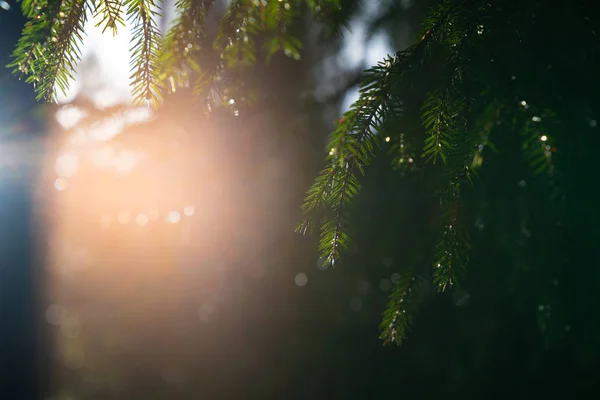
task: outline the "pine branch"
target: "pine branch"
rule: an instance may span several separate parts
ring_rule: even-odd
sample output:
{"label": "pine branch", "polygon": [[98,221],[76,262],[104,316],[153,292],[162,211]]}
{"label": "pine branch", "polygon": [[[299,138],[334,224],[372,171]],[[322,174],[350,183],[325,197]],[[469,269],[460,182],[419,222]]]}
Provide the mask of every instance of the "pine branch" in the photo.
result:
{"label": "pine branch", "polygon": [[444,87],[430,93],[423,107],[423,120],[427,133],[423,155],[434,162],[440,157],[444,163],[448,186],[440,192],[441,226],[434,252],[434,282],[440,291],[444,291],[456,284],[463,275],[469,260],[470,245],[468,232],[460,218],[460,208],[466,188],[472,184],[473,172],[472,168],[474,153],[480,150],[472,145],[480,138],[469,129],[470,108],[467,83],[464,78],[469,65],[470,56],[464,53],[465,49],[470,50],[470,39],[476,33],[478,16],[472,11],[479,9],[472,4],[457,3],[447,0],[441,4],[433,15],[437,20],[440,28],[436,37],[441,51],[447,55],[448,73]]}
{"label": "pine branch", "polygon": [[94,17],[100,16],[100,21],[96,25],[96,27],[103,26],[102,34],[103,33],[110,28],[114,37],[117,33],[119,26],[124,26],[125,24],[122,14],[122,6],[123,8],[122,0],[97,0],[96,7],[94,11]]}
{"label": "pine branch", "polygon": [[470,245],[468,232],[460,216],[460,207],[466,190],[472,183],[472,171],[470,167],[474,151],[479,151],[473,148],[465,114],[466,106],[460,95],[456,95],[453,104],[455,116],[448,132],[448,140],[451,145],[447,157],[446,169],[447,181],[447,187],[440,192],[441,228],[434,248],[434,282],[440,291],[444,291],[455,284],[461,279],[469,260]]}
{"label": "pine branch", "polygon": [[416,277],[407,274],[401,277],[390,294],[390,298],[380,326],[381,334],[380,338],[384,340],[384,345],[393,344],[400,345],[407,336],[411,329],[412,325],[412,320],[415,310],[417,302],[415,296],[417,292]]}
{"label": "pine branch", "polygon": [[124,6],[126,7],[127,17],[133,27],[132,38],[132,59],[130,64],[132,73],[131,78],[132,80],[134,101],[139,104],[153,104],[156,108],[160,100],[160,93],[158,83],[157,71],[158,65],[158,52],[160,36],[156,21],[157,15],[157,9],[160,3],[155,0],[125,0]]}
{"label": "pine branch", "polygon": [[[351,203],[360,190],[356,170],[364,175],[364,169],[371,161],[382,137],[383,123],[388,116],[401,114],[401,109],[398,96],[399,89],[405,82],[407,76],[421,65],[425,47],[429,46],[432,36],[437,28],[433,27],[417,44],[388,58],[366,72],[363,80],[360,85],[360,95],[349,111],[344,114],[338,123],[337,127],[331,134],[328,146],[329,154],[326,159],[327,165],[307,192],[302,208],[302,218],[295,231],[303,233],[311,232],[316,225],[321,225],[320,248],[323,258],[332,264],[339,257],[340,253],[349,243],[347,231],[346,205]],[[329,211],[330,215],[326,216],[323,223],[321,217]]]}
{"label": "pine branch", "polygon": [[38,99],[44,98],[51,101],[56,101],[57,89],[65,94],[73,78],[73,74],[81,55],[80,47],[83,41],[84,27],[87,17],[86,0],[74,0],[68,1],[62,0],[59,14],[60,18],[56,19],[51,30],[52,35],[45,49],[44,61],[36,77],[30,77],[28,81],[34,81],[38,84],[36,88]]}
{"label": "pine branch", "polygon": [[452,115],[452,106],[449,102],[446,90],[435,90],[429,94],[423,106],[422,113],[423,122],[427,136],[424,143],[423,154],[427,162],[432,161],[435,163],[439,157],[445,164],[451,146],[448,135],[448,129],[456,115]]}
{"label": "pine branch", "polygon": [[46,56],[46,45],[50,34],[60,14],[62,1],[35,0],[23,0],[21,6],[23,14],[30,19],[25,25],[16,47],[12,54],[13,61],[8,66],[14,74],[21,78],[26,77],[28,82],[33,82],[36,87],[41,78],[40,73],[44,65],[48,63]]}
{"label": "pine branch", "polygon": [[462,93],[448,90],[448,111],[452,117],[444,127],[444,134],[447,142],[445,158],[446,167],[444,172],[447,177],[447,187],[440,192],[441,228],[435,245],[434,256],[434,282],[440,291],[444,291],[458,282],[462,276],[468,263],[470,246],[468,232],[460,218],[460,207],[466,190],[472,183],[473,173],[471,167],[474,152],[480,150],[474,148],[472,136],[468,124],[468,107]]}
{"label": "pine branch", "polygon": [[[444,204],[443,207],[448,207],[443,216],[444,225],[438,237],[434,251],[434,282],[437,286],[439,290],[443,292],[458,283],[464,274],[465,268],[469,261],[469,252],[471,248],[469,242],[468,232],[464,227],[458,226],[455,215],[458,204],[456,202],[448,204]],[[455,220],[454,224],[450,222]]]}
{"label": "pine branch", "polygon": [[339,37],[342,33],[342,28],[348,28],[351,20],[360,7],[359,2],[345,2],[344,6],[342,6],[342,0],[306,0],[306,4],[311,14],[317,21],[321,22],[326,31],[326,35],[330,37],[335,35]]}
{"label": "pine branch", "polygon": [[416,168],[417,155],[415,150],[416,145],[413,143],[416,135],[410,133],[410,128],[407,128],[407,122],[404,118],[406,111],[402,103],[396,100],[396,105],[392,108],[393,112],[388,112],[384,121],[383,128],[383,132],[385,136],[385,141],[390,143],[388,152],[392,158],[391,164],[393,169],[401,171],[403,174]]}
{"label": "pine branch", "polygon": [[302,46],[302,42],[288,33],[289,28],[299,14],[298,9],[291,6],[289,1],[270,0],[266,2],[264,10],[264,21],[263,25],[266,31],[273,33],[273,37],[265,42],[265,48],[267,52],[266,58],[268,62],[275,53],[281,51],[287,56],[299,60],[301,57],[300,50]]}
{"label": "pine branch", "polygon": [[327,166],[321,173],[307,193],[303,207],[303,218],[296,230],[305,233],[313,228],[320,212],[326,207],[332,214],[321,226],[320,249],[326,261],[332,264],[339,258],[341,250],[347,247],[349,240],[347,228],[346,208],[358,194],[360,187],[356,172],[365,173],[364,168],[370,163],[381,138],[381,126],[387,109],[386,105],[389,101],[389,72],[398,67],[394,60],[389,59],[368,71],[360,89],[360,97],[339,121],[336,129],[330,136],[328,147],[330,151],[326,160]]}
{"label": "pine branch", "polygon": [[228,68],[249,67],[255,64],[256,60],[256,51],[255,36],[261,29],[260,7],[256,7],[251,0],[233,0],[221,20],[214,44],[214,48],[222,55]]}
{"label": "pine branch", "polygon": [[205,30],[206,26],[206,15],[215,0],[179,0],[176,4],[178,15],[165,38],[159,58],[161,63],[159,78],[161,86],[165,86],[171,92],[175,92],[177,88],[189,86],[191,79],[196,78],[196,93],[206,96],[208,88],[217,71],[212,70],[207,71],[200,68],[200,60],[208,58],[206,53],[212,51],[208,44]]}

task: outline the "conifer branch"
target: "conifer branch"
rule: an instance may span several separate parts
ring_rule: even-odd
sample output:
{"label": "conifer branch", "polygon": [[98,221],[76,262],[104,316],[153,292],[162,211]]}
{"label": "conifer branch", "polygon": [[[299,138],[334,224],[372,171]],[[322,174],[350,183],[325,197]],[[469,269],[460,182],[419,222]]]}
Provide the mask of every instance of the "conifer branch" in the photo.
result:
{"label": "conifer branch", "polygon": [[[400,117],[402,110],[398,96],[400,88],[405,81],[405,76],[416,69],[425,53],[424,48],[429,45],[432,35],[437,28],[433,27],[420,42],[380,63],[366,72],[363,80],[360,85],[360,97],[338,122],[336,129],[331,133],[328,148],[329,154],[326,159],[327,166],[323,169],[307,193],[303,204],[301,221],[295,230],[304,234],[312,231],[316,225],[321,225],[320,248],[323,258],[332,264],[339,257],[340,251],[348,245],[349,241],[347,230],[346,206],[356,197],[360,189],[356,170],[364,174],[364,168],[369,165],[382,139],[383,124],[387,117],[393,116]],[[323,217],[327,213],[334,214]]]}
{"label": "conifer branch", "polygon": [[94,11],[94,17],[99,16],[101,20],[96,25],[96,27],[103,26],[102,34],[103,33],[110,28],[113,35],[117,34],[119,26],[124,26],[125,23],[122,14],[122,6],[123,8],[122,0],[97,0],[96,7]]}
{"label": "conifer branch", "polygon": [[443,89],[432,92],[425,103],[423,115],[424,124],[428,134],[424,147],[424,156],[433,161],[440,157],[446,166],[445,170],[448,186],[440,192],[441,228],[434,248],[434,282],[440,291],[444,291],[457,283],[462,276],[469,260],[470,245],[468,232],[460,218],[460,208],[466,187],[472,183],[473,174],[471,168],[474,151],[480,150],[473,148],[474,135],[469,128],[470,105],[465,79],[465,71],[469,57],[463,54],[463,50],[468,47],[467,42],[476,29],[476,19],[468,5],[462,4],[458,5],[448,0],[440,5],[437,11],[442,29],[437,37],[442,50],[448,54],[449,71],[447,84]]}
{"label": "conifer branch", "polygon": [[460,208],[466,188],[472,183],[472,172],[470,167],[474,150],[472,144],[465,114],[467,108],[464,100],[458,94],[452,104],[452,111],[455,115],[448,132],[448,140],[451,145],[447,157],[445,174],[448,176],[447,187],[440,192],[441,226],[435,246],[434,253],[434,283],[438,286],[439,290],[444,291],[458,282],[464,272],[469,259],[469,252],[470,248],[468,231],[460,217]]}
{"label": "conifer branch", "polygon": [[422,112],[423,124],[426,130],[426,138],[424,143],[423,154],[427,162],[431,161],[436,162],[438,158],[445,164],[450,146],[448,128],[451,124],[455,115],[452,115],[448,101],[446,90],[435,90],[429,94],[423,106]]}
{"label": "conifer branch", "polygon": [[214,44],[214,48],[221,54],[228,68],[234,69],[240,67],[249,67],[255,64],[256,60],[256,51],[255,36],[261,29],[261,25],[260,8],[254,5],[251,0],[233,0],[221,20]]}
{"label": "conifer branch", "polygon": [[195,86],[197,94],[205,94],[216,71],[204,71],[200,66],[200,60],[208,58],[206,53],[210,53],[212,49],[208,46],[206,32],[206,16],[214,0],[197,1],[193,0],[180,0],[175,4],[178,15],[165,37],[164,43],[159,57],[161,66],[159,77],[161,85],[171,92],[175,92],[177,87],[188,86],[193,76],[196,80]]}
{"label": "conifer branch", "polygon": [[22,12],[29,20],[25,25],[16,47],[12,54],[13,61],[8,66],[14,74],[21,78],[25,77],[29,83],[33,83],[36,89],[41,78],[40,74],[41,70],[49,62],[46,53],[46,45],[55,23],[58,19],[61,11],[62,1],[34,0],[23,0],[21,6]]}
{"label": "conifer branch", "polygon": [[400,345],[407,336],[411,329],[412,325],[412,319],[414,315],[416,306],[415,296],[417,292],[416,277],[405,273],[396,284],[389,297],[389,300],[380,325],[381,334],[380,338],[383,339],[385,345],[393,344]]}
{"label": "conifer branch", "polygon": [[44,98],[55,102],[58,89],[65,94],[73,77],[73,73],[81,55],[80,46],[83,40],[84,26],[87,19],[86,13],[87,9],[85,0],[74,0],[68,1],[62,0],[58,18],[51,29],[51,36],[45,50],[44,62],[41,67],[36,80],[38,84],[36,88],[38,99]]}
{"label": "conifer branch", "polygon": [[132,92],[135,102],[139,104],[153,105],[157,107],[160,100],[160,93],[158,83],[158,78],[156,73],[158,68],[158,54],[160,35],[156,22],[157,14],[157,9],[160,5],[160,0],[125,0],[124,6],[126,7],[127,17],[132,26],[132,45],[131,76],[133,88]]}
{"label": "conifer branch", "polygon": [[300,50],[302,46],[302,42],[297,38],[289,34],[289,28],[299,13],[297,8],[291,6],[290,1],[269,0],[266,4],[264,18],[266,22],[264,25],[266,31],[272,33],[273,37],[267,40],[264,46],[267,52],[266,58],[268,62],[272,56],[280,50],[287,56],[291,58],[298,59],[301,57]]}
{"label": "conifer branch", "polygon": [[339,121],[336,130],[331,134],[328,146],[329,154],[326,160],[327,166],[321,173],[307,193],[303,206],[303,218],[296,230],[305,233],[311,230],[325,205],[332,214],[321,226],[320,250],[327,262],[333,264],[340,255],[340,250],[348,246],[346,208],[361,189],[356,172],[365,173],[364,168],[370,163],[381,138],[381,129],[389,101],[390,86],[389,81],[389,71],[399,67],[395,60],[391,58],[368,71],[360,89],[360,97]]}

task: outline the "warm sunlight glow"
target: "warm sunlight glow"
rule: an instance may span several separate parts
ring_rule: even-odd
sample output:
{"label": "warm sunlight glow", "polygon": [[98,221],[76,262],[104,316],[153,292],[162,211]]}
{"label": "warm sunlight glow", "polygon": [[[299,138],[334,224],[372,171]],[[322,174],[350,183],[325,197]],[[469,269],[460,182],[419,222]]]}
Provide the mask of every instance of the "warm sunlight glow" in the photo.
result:
{"label": "warm sunlight glow", "polygon": [[[102,34],[103,26],[97,26],[102,18],[102,14],[98,12],[95,17],[89,20],[85,27],[85,35],[81,50],[82,62],[76,68],[75,80],[70,86],[65,96],[60,92],[59,103],[67,103],[71,101],[83,91],[98,107],[104,108],[131,101],[131,96],[129,84],[130,69],[129,65],[130,51],[131,27],[129,23],[119,31],[116,36],[107,33]],[[97,64],[91,65],[86,60],[93,60]]]}
{"label": "warm sunlight glow", "polygon": [[130,221],[130,215],[128,212],[124,211],[123,211],[119,213],[117,219],[120,224],[128,224]]}
{"label": "warm sunlight glow", "polygon": [[136,164],[141,157],[141,154],[130,150],[123,150],[113,159],[115,172],[122,175],[130,173],[136,165]]}
{"label": "warm sunlight glow", "polygon": [[194,214],[195,210],[193,206],[185,206],[184,209],[184,215],[189,216],[195,215]]}
{"label": "warm sunlight glow", "polygon": [[180,221],[181,217],[179,212],[177,211],[170,211],[167,217],[167,221],[172,224],[174,224]]}
{"label": "warm sunlight glow", "polygon": [[54,185],[55,189],[59,191],[64,191],[67,187],[67,180],[65,179],[66,178],[60,177],[55,179]]}
{"label": "warm sunlight glow", "polygon": [[140,226],[146,226],[149,220],[148,216],[145,214],[138,214],[136,218],[136,223]]}
{"label": "warm sunlight glow", "polygon": [[59,156],[56,161],[55,168],[57,175],[67,178],[74,176],[77,172],[78,168],[78,159],[76,155],[71,153],[67,153]]}
{"label": "warm sunlight glow", "polygon": [[87,113],[83,110],[79,108],[72,106],[64,106],[58,110],[55,117],[57,121],[63,128],[68,129],[75,127],[80,120],[87,116]]}

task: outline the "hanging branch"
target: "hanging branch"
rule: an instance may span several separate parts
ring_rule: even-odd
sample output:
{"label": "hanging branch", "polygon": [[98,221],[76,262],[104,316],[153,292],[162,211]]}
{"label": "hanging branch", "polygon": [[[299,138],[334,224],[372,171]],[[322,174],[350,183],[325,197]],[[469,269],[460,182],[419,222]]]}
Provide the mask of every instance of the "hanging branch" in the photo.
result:
{"label": "hanging branch", "polygon": [[409,274],[406,274],[400,278],[390,295],[388,303],[380,326],[381,334],[380,338],[384,341],[384,345],[394,344],[400,345],[407,336],[411,329],[412,325],[412,319],[415,313],[417,288],[417,282],[416,277]]}
{"label": "hanging branch", "polygon": [[122,6],[123,8],[122,0],[98,0],[94,13],[94,17],[99,17],[100,21],[95,26],[98,27],[103,26],[102,33],[103,33],[110,28],[112,32],[113,36],[117,34],[119,26],[124,26],[125,24],[122,14]]}
{"label": "hanging branch", "polygon": [[464,99],[458,94],[448,94],[452,101],[448,103],[448,108],[453,116],[449,123],[445,128],[445,134],[448,139],[445,174],[447,178],[447,186],[440,193],[441,226],[435,246],[434,255],[434,280],[440,291],[444,291],[458,282],[465,269],[469,259],[468,254],[470,249],[468,233],[460,219],[460,205],[463,199],[466,186],[471,183],[471,173],[470,169],[472,148],[469,139],[469,132],[465,115],[466,107]]}
{"label": "hanging branch", "polygon": [[21,6],[23,14],[30,19],[25,25],[20,38],[15,49],[12,54],[13,62],[8,65],[12,72],[20,78],[26,78],[27,83],[33,83],[37,91],[39,83],[42,79],[42,71],[49,62],[47,52],[47,45],[51,34],[60,14],[63,1],[33,0],[23,0]]}
{"label": "hanging branch", "polygon": [[[339,257],[341,250],[349,245],[349,237],[347,230],[348,221],[346,217],[347,207],[360,190],[356,170],[364,175],[364,168],[369,165],[382,138],[383,121],[389,116],[401,114],[402,108],[396,96],[405,77],[419,68],[438,26],[436,23],[423,37],[418,43],[392,57],[388,58],[366,72],[359,89],[360,97],[341,118],[335,130],[330,135],[325,167],[307,192],[302,208],[303,212],[300,223],[295,230],[302,233],[312,232],[317,224],[321,226],[320,248],[323,258],[332,265]],[[323,214],[327,214],[323,222]]]}
{"label": "hanging branch", "polygon": [[166,35],[160,56],[161,67],[159,77],[162,86],[171,92],[175,92],[178,87],[189,87],[191,77],[195,77],[196,81],[195,87],[197,94],[206,96],[208,88],[215,74],[215,70],[205,70],[200,65],[200,60],[208,58],[207,53],[213,52],[207,43],[206,26],[206,17],[215,0],[198,1],[194,0],[179,0],[175,6],[178,14],[172,26]]}
{"label": "hanging branch", "polygon": [[287,56],[299,60],[301,57],[300,50],[302,47],[302,42],[297,38],[293,36],[289,33],[289,28],[299,14],[299,10],[291,6],[289,1],[271,0],[267,2],[264,12],[264,25],[267,32],[271,33],[273,37],[265,42],[264,46],[267,52],[266,57],[267,63],[276,52],[281,51]]}
{"label": "hanging branch", "polygon": [[132,59],[130,64],[132,73],[131,77],[132,81],[134,102],[138,104],[145,104],[157,107],[160,100],[160,93],[158,83],[157,71],[158,63],[158,52],[160,36],[156,20],[158,14],[157,10],[160,4],[155,0],[126,0],[125,3],[128,21],[132,24]]}
{"label": "hanging branch", "polygon": [[[280,0],[234,0],[228,7],[220,22],[211,53],[206,36],[206,15],[215,0],[177,0],[176,7],[178,14],[175,23],[166,35],[163,50],[159,53],[161,37],[157,24],[162,0],[22,0],[22,11],[30,20],[25,27],[13,55],[13,62],[9,65],[15,74],[34,84],[39,98],[56,99],[56,89],[66,91],[80,56],[79,48],[88,11],[100,21],[95,25],[116,34],[119,27],[124,25],[124,14],[133,27],[132,44],[131,76],[134,102],[157,106],[161,99],[161,88],[174,89],[178,86],[189,86],[190,73],[195,76],[194,91],[203,98],[212,88],[224,101],[230,101],[236,83],[233,71],[239,68],[250,67],[255,64],[257,55],[256,38],[261,31],[273,37],[265,42],[267,61],[277,50],[294,59],[300,59],[301,41],[289,34],[290,27],[300,14],[304,3]],[[322,13],[332,8],[339,9],[339,0],[310,1],[311,11]],[[200,59],[214,52],[210,65],[201,70],[199,66]]]}
{"label": "hanging branch", "polygon": [[[379,131],[384,111],[384,102],[387,96],[385,83],[386,63],[381,63],[367,72],[367,75],[360,88],[360,97],[342,117],[335,131],[331,134],[328,146],[329,154],[326,160],[327,165],[308,192],[303,205],[303,220],[296,230],[304,233],[310,230],[317,223],[316,219],[323,206],[328,206],[333,215],[324,221],[321,227],[320,249],[327,263],[333,264],[339,256],[341,249],[348,245],[349,239],[346,229],[347,222],[344,209],[358,193],[360,187],[355,170],[364,173],[364,167],[370,163],[380,139],[376,132]],[[387,65],[392,66],[389,59]]]}
{"label": "hanging branch", "polygon": [[457,116],[452,114],[451,106],[448,102],[447,94],[446,90],[435,90],[428,95],[422,109],[423,124],[426,130],[426,137],[423,150],[423,156],[427,162],[436,162],[439,157],[445,165],[450,147],[448,127]]}
{"label": "hanging branch", "polygon": [[214,44],[214,48],[222,55],[227,67],[232,69],[240,67],[249,67],[254,65],[256,61],[256,49],[255,38],[257,34],[261,29],[260,7],[256,7],[251,0],[234,0],[230,5],[220,22],[216,38]]}
{"label": "hanging branch", "polygon": [[61,18],[57,19],[52,29],[53,34],[46,48],[46,62],[41,69],[37,89],[38,99],[45,98],[56,102],[57,88],[65,95],[73,78],[73,74],[81,55],[80,46],[83,40],[84,30],[84,25],[87,19],[86,10],[86,0],[74,0],[72,1],[62,1],[59,15]]}
{"label": "hanging branch", "polygon": [[444,291],[458,283],[468,265],[470,248],[468,231],[460,217],[460,205],[463,199],[465,190],[472,182],[473,177],[471,168],[474,152],[479,150],[472,145],[476,137],[469,126],[471,104],[465,77],[470,57],[463,51],[470,48],[469,41],[477,29],[477,15],[472,12],[468,4],[450,6],[452,2],[446,1],[442,6],[446,6],[446,16],[442,18],[443,35],[439,36],[441,48],[448,56],[449,73],[446,85],[443,89],[432,92],[425,104],[423,117],[428,136],[425,141],[424,156],[435,161],[439,156],[445,164],[445,174],[447,178],[447,186],[440,191],[440,229],[434,250],[434,268],[433,279],[439,290]]}

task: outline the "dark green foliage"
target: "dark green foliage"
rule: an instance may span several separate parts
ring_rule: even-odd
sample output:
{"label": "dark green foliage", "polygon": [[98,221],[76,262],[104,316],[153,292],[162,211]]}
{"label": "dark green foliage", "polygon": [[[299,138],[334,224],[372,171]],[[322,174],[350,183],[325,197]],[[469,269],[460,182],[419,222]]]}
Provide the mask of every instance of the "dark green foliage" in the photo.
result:
{"label": "dark green foliage", "polygon": [[[479,184],[481,177],[478,170],[485,166],[486,147],[493,151],[489,159],[499,158],[494,154],[501,150],[495,145],[496,139],[509,143],[516,142],[521,152],[519,156],[510,149],[504,149],[528,165],[532,176],[545,179],[549,200],[554,203],[553,215],[564,217],[564,177],[559,166],[566,155],[560,137],[566,134],[564,120],[568,115],[557,115],[555,104],[562,92],[543,87],[543,79],[555,79],[551,72],[564,57],[556,58],[558,51],[551,52],[553,66],[537,65],[548,55],[540,54],[533,58],[533,52],[544,53],[544,43],[532,38],[530,45],[525,45],[521,30],[532,29],[544,32],[541,27],[553,20],[535,1],[517,5],[509,2],[468,1],[441,1],[431,12],[416,45],[399,54],[405,58],[394,67],[399,71],[389,94],[378,106],[387,111],[384,136],[391,142],[388,148],[395,167],[411,164],[412,171],[428,164],[438,183],[436,190],[439,200],[434,227],[437,237],[429,257],[433,266],[433,281],[441,292],[464,284],[466,268],[473,251],[471,243],[473,215],[464,205],[473,194],[472,187]],[[410,325],[409,309],[398,307],[406,302],[406,278],[394,290],[382,323],[382,337],[386,343],[401,343]],[[318,198],[329,200],[328,208],[338,210],[356,195],[357,184],[352,186],[353,192],[330,195],[326,188],[330,181],[320,176],[308,193],[303,228],[315,223],[313,218],[324,218],[314,211],[319,204]],[[336,226],[326,216],[322,224],[321,249],[330,252],[324,256],[335,257],[340,255],[329,241]],[[594,61],[591,55],[598,44],[593,38],[594,45],[582,44],[578,55],[587,72]],[[406,109],[414,110],[420,105],[422,112],[422,129],[406,123]],[[548,307],[544,306],[540,323],[546,332],[549,320]],[[586,9],[583,5],[559,5],[560,10]],[[510,72],[518,74],[521,84],[511,84]],[[529,235],[527,227],[530,216],[521,221],[522,230]],[[324,173],[330,173],[335,170],[331,154],[327,159],[331,166]],[[339,128],[330,137],[337,140],[341,133]],[[586,103],[591,91],[577,100]],[[390,102],[403,105],[400,109],[389,107]],[[535,73],[540,74],[540,80],[529,79]],[[345,119],[342,123],[352,127],[353,121]],[[536,104],[531,104],[525,99],[536,98]],[[411,277],[410,269],[402,275]],[[570,107],[558,106],[566,112]],[[362,108],[353,108],[354,112],[361,112]],[[505,68],[512,68],[507,77]],[[414,156],[421,153],[422,161]],[[380,85],[386,81],[380,76]],[[536,61],[528,65],[529,58]],[[367,82],[373,84],[370,75]]]}

